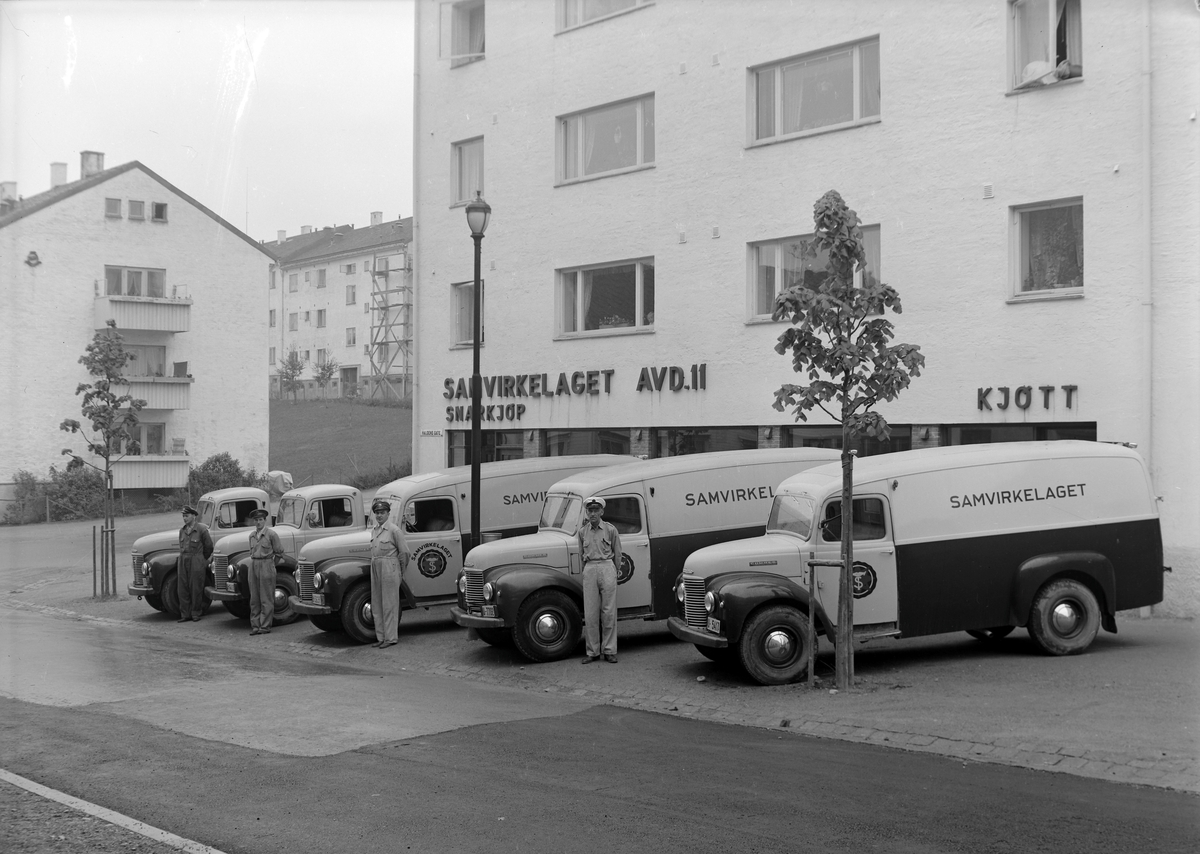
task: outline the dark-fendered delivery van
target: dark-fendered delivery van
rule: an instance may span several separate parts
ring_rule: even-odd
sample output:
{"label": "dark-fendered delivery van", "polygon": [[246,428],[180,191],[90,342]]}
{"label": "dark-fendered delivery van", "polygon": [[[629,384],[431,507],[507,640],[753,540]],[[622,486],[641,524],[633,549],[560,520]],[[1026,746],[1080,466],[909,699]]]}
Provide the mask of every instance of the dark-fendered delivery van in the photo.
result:
{"label": "dark-fendered delivery van", "polygon": [[[1159,603],[1163,596],[1163,553],[1156,497],[1143,459],[1130,448],[1097,442],[1055,441],[942,447],[881,455],[855,461],[853,512],[853,620],[855,640],[966,631],[984,640],[1000,639],[1021,625],[1046,654],[1067,655],[1086,651],[1100,628],[1116,632],[1115,612]],[[841,535],[841,464],[808,470],[780,484],[762,537],[702,549],[689,556],[676,590],[677,614],[668,621],[671,632],[712,659],[734,659],[760,684],[782,684],[800,679],[809,666],[808,620],[832,641],[838,613],[839,566],[813,568],[815,601],[809,600],[809,561],[838,561]]]}

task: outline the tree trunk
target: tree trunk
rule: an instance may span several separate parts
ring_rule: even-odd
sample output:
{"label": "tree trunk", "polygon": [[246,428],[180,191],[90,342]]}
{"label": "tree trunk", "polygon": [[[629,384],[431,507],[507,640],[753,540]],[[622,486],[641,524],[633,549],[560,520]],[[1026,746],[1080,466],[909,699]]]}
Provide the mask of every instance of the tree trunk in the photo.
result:
{"label": "tree trunk", "polygon": [[853,468],[854,452],[852,448],[852,435],[848,425],[848,390],[843,388],[842,435],[841,560],[842,564],[839,579],[839,587],[835,658],[835,686],[841,691],[853,686]]}

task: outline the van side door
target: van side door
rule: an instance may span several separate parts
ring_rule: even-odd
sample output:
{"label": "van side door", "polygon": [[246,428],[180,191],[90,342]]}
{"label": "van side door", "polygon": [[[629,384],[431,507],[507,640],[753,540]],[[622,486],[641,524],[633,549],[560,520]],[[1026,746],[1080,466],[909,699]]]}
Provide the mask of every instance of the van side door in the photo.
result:
{"label": "van side door", "polygon": [[[883,496],[862,496],[853,499],[853,574],[852,578],[853,614],[855,628],[895,626],[898,620],[898,608],[895,549],[888,499]],[[822,560],[836,560],[840,557],[841,525],[841,501],[836,499],[828,501],[822,511],[821,522],[817,534],[818,558]],[[839,567],[818,567],[818,597],[830,620],[836,624],[838,613]]]}
{"label": "van side door", "polygon": [[623,555],[622,564],[617,571],[617,611],[628,609],[645,609],[651,605],[650,551],[644,504],[639,495],[621,496],[604,496],[607,503],[602,517],[615,527],[620,537]]}
{"label": "van side door", "polygon": [[461,527],[457,502],[451,496],[431,496],[411,499],[405,507],[403,529],[411,557],[408,568],[404,573],[404,581],[415,598],[452,594],[457,577],[463,562]]}

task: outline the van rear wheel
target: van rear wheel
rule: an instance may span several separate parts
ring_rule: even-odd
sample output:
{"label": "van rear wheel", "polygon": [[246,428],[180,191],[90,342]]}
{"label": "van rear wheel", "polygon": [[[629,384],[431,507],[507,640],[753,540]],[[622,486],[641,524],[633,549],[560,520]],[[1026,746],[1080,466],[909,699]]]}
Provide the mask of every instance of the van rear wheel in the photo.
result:
{"label": "van rear wheel", "polygon": [[532,593],[520,607],[512,635],[518,650],[529,659],[538,662],[544,662],[562,659],[570,654],[578,644],[582,628],[582,616],[579,608],[569,596],[557,590],[545,590]]}
{"label": "van rear wheel", "polygon": [[976,639],[986,642],[995,642],[1007,637],[1014,630],[1015,626],[1000,626],[985,629],[973,630],[967,630],[967,634]]}
{"label": "van rear wheel", "polygon": [[1043,651],[1052,655],[1070,655],[1082,653],[1091,645],[1100,628],[1100,607],[1097,598],[1087,586],[1073,579],[1060,579],[1044,585],[1033,601],[1028,626],[1029,634]]}
{"label": "van rear wheel", "polygon": [[781,685],[798,681],[804,676],[811,661],[811,652],[807,640],[809,622],[807,615],[792,607],[784,605],[774,605],[757,612],[746,622],[738,648],[740,661],[747,674],[761,685]]}

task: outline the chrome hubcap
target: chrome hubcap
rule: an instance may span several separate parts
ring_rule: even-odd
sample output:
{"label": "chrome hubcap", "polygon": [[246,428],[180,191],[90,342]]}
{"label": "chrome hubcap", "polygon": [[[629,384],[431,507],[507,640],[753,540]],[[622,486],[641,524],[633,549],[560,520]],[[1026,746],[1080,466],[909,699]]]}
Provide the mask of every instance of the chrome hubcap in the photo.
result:
{"label": "chrome hubcap", "polygon": [[1077,630],[1081,619],[1081,614],[1074,602],[1064,601],[1057,604],[1054,609],[1051,616],[1051,623],[1056,633],[1063,636],[1069,635]]}
{"label": "chrome hubcap", "polygon": [[284,609],[287,605],[287,600],[288,594],[286,590],[282,588],[276,588],[274,594],[274,605],[277,610]]}
{"label": "chrome hubcap", "polygon": [[534,626],[535,631],[539,639],[546,641],[553,641],[561,634],[562,628],[561,622],[556,614],[550,613],[541,613],[536,619]]}
{"label": "chrome hubcap", "polygon": [[782,664],[791,659],[795,652],[795,642],[790,634],[782,630],[777,629],[768,633],[763,644],[765,656],[773,664]]}
{"label": "chrome hubcap", "polygon": [[369,601],[363,605],[361,613],[364,623],[369,624],[373,624],[372,608]]}

